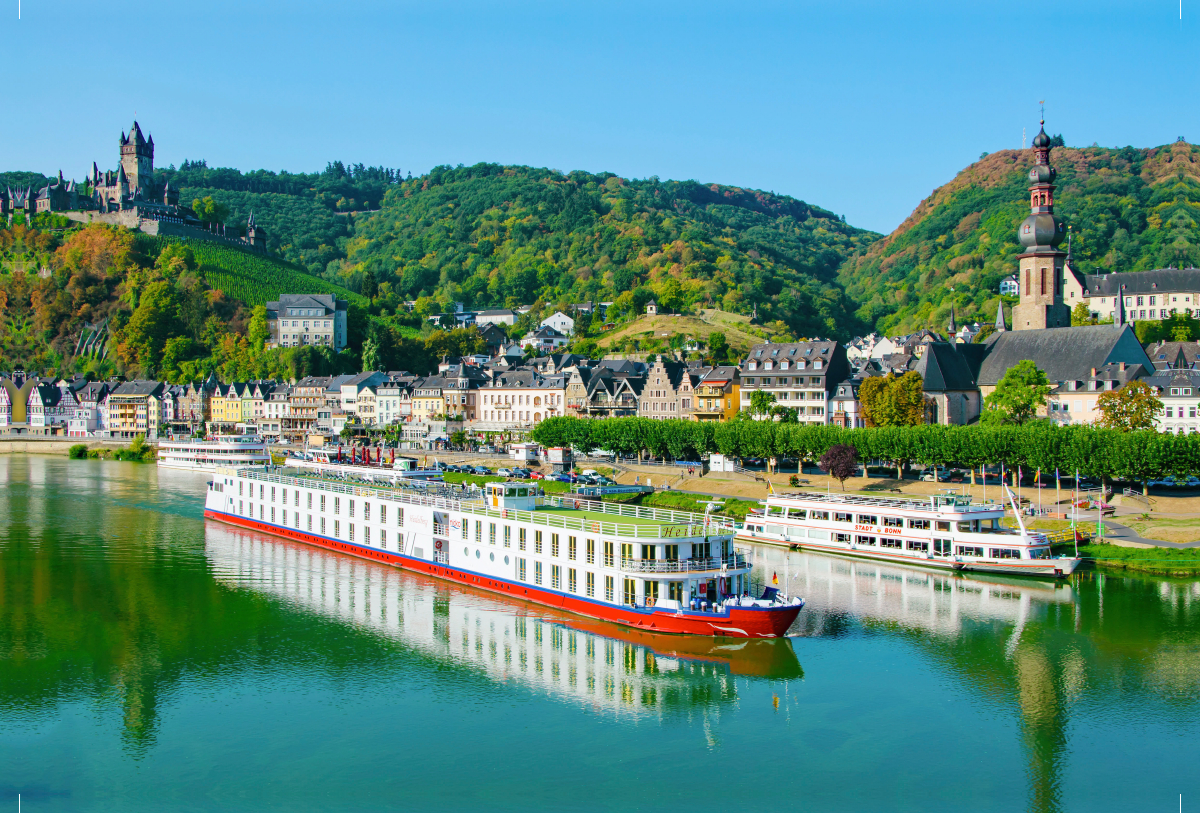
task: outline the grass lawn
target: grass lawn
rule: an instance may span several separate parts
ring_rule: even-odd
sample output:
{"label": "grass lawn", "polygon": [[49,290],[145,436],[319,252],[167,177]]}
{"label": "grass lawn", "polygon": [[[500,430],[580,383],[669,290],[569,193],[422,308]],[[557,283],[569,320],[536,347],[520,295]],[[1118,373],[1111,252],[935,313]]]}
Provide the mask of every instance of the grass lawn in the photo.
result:
{"label": "grass lawn", "polygon": [[554,514],[583,520],[589,522],[598,522],[637,525],[666,525],[672,523],[651,519],[616,515],[590,511],[561,508],[539,508],[536,515]]}
{"label": "grass lawn", "polygon": [[[705,511],[707,499],[695,495],[676,492],[656,492],[647,495],[638,503],[642,506],[695,512],[701,514]],[[741,500],[725,498],[724,507],[715,511],[716,514],[734,518],[738,520],[744,520],[749,511],[758,505],[757,501]]]}
{"label": "grass lawn", "polygon": [[[1200,548],[1183,549],[1167,548],[1131,548],[1106,545],[1083,545],[1079,547],[1080,556],[1095,562],[1099,569],[1119,569],[1157,575],[1184,576],[1195,576],[1200,573]],[[1073,553],[1073,545],[1056,546],[1055,551],[1061,553]]]}
{"label": "grass lawn", "polygon": [[1121,522],[1134,530],[1140,535],[1146,538],[1176,543],[1188,543],[1200,540],[1200,520],[1193,518],[1172,519],[1164,518],[1154,518],[1145,516],[1141,518],[1132,518],[1122,517]]}

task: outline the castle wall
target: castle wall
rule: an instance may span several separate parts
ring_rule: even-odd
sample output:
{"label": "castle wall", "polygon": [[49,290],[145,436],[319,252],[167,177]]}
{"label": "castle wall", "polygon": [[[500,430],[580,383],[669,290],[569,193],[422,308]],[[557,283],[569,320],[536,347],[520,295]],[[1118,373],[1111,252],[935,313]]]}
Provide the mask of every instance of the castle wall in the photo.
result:
{"label": "castle wall", "polygon": [[224,236],[192,226],[140,217],[134,209],[108,213],[77,211],[69,211],[59,213],[75,221],[83,223],[99,223],[122,226],[134,230],[138,230],[146,234],[160,236],[170,236],[214,242],[265,253],[265,248],[252,245],[242,237]]}

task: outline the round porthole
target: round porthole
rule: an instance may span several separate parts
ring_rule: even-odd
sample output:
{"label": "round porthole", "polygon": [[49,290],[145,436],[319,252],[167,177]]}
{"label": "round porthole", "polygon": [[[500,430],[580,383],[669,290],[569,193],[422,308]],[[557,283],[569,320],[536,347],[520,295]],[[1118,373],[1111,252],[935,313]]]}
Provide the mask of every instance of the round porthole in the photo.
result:
{"label": "round porthole", "polygon": [[481,558],[481,551],[477,550],[475,554],[477,559],[480,558]]}
{"label": "round porthole", "polygon": [[464,556],[469,556],[469,549],[465,547],[464,548]]}
{"label": "round porthole", "polygon": [[489,556],[490,561],[495,561],[495,557],[494,553],[490,553]]}
{"label": "round porthole", "polygon": [[509,564],[509,557],[506,555],[504,558],[504,564],[507,565]]}

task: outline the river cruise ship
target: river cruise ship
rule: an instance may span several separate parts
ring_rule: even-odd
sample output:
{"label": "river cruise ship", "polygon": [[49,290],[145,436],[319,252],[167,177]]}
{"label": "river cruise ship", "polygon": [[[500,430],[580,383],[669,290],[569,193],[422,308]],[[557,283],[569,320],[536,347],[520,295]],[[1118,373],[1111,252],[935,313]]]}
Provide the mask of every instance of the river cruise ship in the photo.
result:
{"label": "river cruise ship", "polygon": [[1053,555],[1046,536],[1027,530],[1014,506],[1019,530],[1001,526],[1006,511],[1002,504],[975,504],[968,495],[937,495],[922,499],[877,497],[845,494],[796,492],[770,495],[762,504],[763,508],[749,516],[738,540],[836,553],[875,560],[903,562],[942,569],[1056,577],[1070,575],[1079,565],[1081,559]]}
{"label": "river cruise ship", "polygon": [[732,549],[736,528],[729,520],[691,513],[591,501],[573,496],[544,496],[536,484],[523,482],[488,483],[484,489],[397,480],[395,484],[366,479],[356,473],[295,465],[287,467],[220,469],[208,486],[205,517],[603,620],[653,632],[760,638],[784,635],[804,605],[769,585],[757,596],[751,592],[749,557]]}
{"label": "river cruise ship", "polygon": [[214,472],[220,467],[263,467],[271,464],[271,456],[266,443],[260,438],[248,435],[219,435],[209,440],[164,440],[157,442],[158,467],[185,470]]}

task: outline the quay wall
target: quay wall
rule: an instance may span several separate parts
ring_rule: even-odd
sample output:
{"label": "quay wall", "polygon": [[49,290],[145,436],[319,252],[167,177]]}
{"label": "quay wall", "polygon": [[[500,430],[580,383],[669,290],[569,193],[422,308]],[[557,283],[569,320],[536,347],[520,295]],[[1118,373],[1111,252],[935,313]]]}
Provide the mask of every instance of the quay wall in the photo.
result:
{"label": "quay wall", "polygon": [[126,448],[129,444],[129,440],[112,440],[69,438],[48,438],[44,439],[21,437],[6,437],[0,436],[0,454],[43,454],[66,455],[71,446],[83,443],[90,449],[115,448]]}

